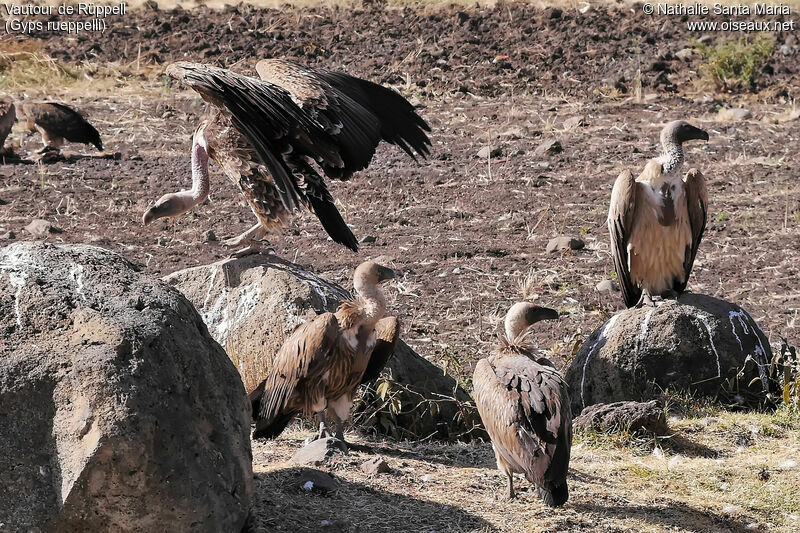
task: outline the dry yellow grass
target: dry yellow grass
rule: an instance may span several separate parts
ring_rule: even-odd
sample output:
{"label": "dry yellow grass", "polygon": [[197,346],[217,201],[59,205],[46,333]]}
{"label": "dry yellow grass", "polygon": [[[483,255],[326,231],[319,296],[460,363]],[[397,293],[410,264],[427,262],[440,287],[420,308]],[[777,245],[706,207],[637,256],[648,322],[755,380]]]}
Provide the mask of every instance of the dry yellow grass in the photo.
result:
{"label": "dry yellow grass", "polygon": [[256,478],[255,531],[485,532],[492,531],[618,531],[643,532],[680,531],[764,531],[791,532],[800,527],[800,501],[796,497],[800,482],[797,451],[800,447],[800,417],[782,411],[777,414],[733,413],[710,407],[694,407],[690,416],[672,418],[670,423],[675,432],[672,438],[656,440],[578,434],[573,450],[570,479],[571,497],[564,509],[546,509],[523,479],[516,482],[522,493],[512,502],[504,500],[504,479],[495,466],[491,446],[487,443],[443,445],[383,442],[370,443],[392,468],[394,473],[369,476],[360,471],[360,464],[373,456],[356,452],[333,460],[322,469],[332,472],[342,484],[336,492],[323,496],[290,487],[299,472],[287,460],[311,433],[295,426],[274,442],[254,442],[254,466]]}

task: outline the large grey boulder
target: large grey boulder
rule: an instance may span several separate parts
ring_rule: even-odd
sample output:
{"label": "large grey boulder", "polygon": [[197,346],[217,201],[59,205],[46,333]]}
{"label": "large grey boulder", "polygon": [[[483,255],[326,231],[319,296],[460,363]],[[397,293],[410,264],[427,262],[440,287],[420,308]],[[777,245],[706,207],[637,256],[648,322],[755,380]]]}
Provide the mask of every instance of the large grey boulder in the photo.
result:
{"label": "large grey boulder", "polygon": [[[164,277],[166,281],[180,290],[197,308],[215,339],[223,346],[240,372],[247,392],[254,390],[270,371],[274,355],[295,327],[322,312],[335,311],[342,300],[350,295],[347,290],[274,255],[256,254],[179,271]],[[387,410],[365,418],[379,431],[397,436],[426,437],[432,434],[447,439],[466,434],[465,438],[485,434],[481,430],[469,431],[480,425],[478,414],[470,397],[454,379],[413,351],[401,340],[382,375],[391,378],[381,393],[393,395],[404,406],[400,413]]]}
{"label": "large grey boulder", "polygon": [[250,409],[238,374],[220,346],[213,340],[191,303],[166,283],[139,273],[135,267],[117,254],[92,246],[18,242],[0,250],[0,510],[0,531],[239,531],[247,518],[253,486],[249,428]]}
{"label": "large grey boulder", "polygon": [[565,378],[570,387],[573,413],[579,413],[588,405],[626,400],[644,401],[656,398],[665,389],[688,390],[711,397],[723,396],[725,400],[746,404],[770,388],[768,373],[772,352],[766,336],[750,315],[737,305],[705,295],[684,293],[678,301],[667,300],[654,307],[631,308],[618,313],[590,335],[568,367]]}

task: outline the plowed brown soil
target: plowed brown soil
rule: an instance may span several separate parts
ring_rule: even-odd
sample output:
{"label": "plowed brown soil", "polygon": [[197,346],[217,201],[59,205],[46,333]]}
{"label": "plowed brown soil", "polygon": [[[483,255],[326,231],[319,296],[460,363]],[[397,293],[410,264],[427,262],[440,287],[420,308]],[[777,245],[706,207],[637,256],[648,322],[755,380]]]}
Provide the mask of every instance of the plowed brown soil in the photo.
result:
{"label": "plowed brown soil", "polygon": [[[638,9],[544,9],[514,4],[495,8],[359,9],[300,9],[260,10],[245,5],[221,11],[139,11],[112,20],[104,37],[35,34],[54,59],[91,65],[113,63],[135,74],[120,81],[120,94],[71,94],[70,102],[88,112],[108,148],[123,153],[119,160],[86,159],[38,165],[0,165],[0,226],[20,239],[31,238],[22,228],[34,218],[47,218],[64,231],[47,237],[50,241],[90,243],[116,250],[157,276],[227,256],[228,249],[205,239],[209,230],[220,238],[236,235],[253,224],[252,215],[219,169],[213,166],[211,199],[179,220],[142,227],[139,219],[149,203],[165,193],[190,186],[189,138],[204,107],[194,93],[166,85],[160,76],[161,65],[177,59],[204,60],[249,73],[258,57],[285,56],[392,85],[416,103],[432,127],[432,157],[416,165],[394,146],[381,146],[370,168],[346,183],[333,183],[330,188],[357,237],[375,237],[355,254],[329,241],[313,215],[300,215],[289,229],[269,239],[278,254],[348,286],[353,267],[366,258],[386,257],[403,275],[392,289],[391,307],[402,318],[404,339],[422,354],[469,384],[473,364],[494,345],[497,322],[511,303],[524,297],[567,313],[559,322],[542,324],[535,338],[562,365],[575,345],[622,305],[620,293],[596,293],[594,285],[612,274],[605,221],[612,182],[624,167],[636,172],[658,152],[658,130],[667,121],[682,117],[710,131],[710,142],[689,144],[686,165],[699,167],[708,179],[711,202],[708,228],[689,285],[691,289],[742,304],[762,326],[774,344],[782,334],[796,343],[800,288],[800,188],[798,184],[800,124],[792,102],[800,90],[799,57],[775,52],[759,71],[754,92],[720,93],[698,78],[699,56],[680,59],[675,54],[703,35],[689,35],[682,20],[647,17]],[[562,235],[583,238],[587,247],[575,252],[546,253],[547,240]],[[753,117],[733,122],[719,118],[719,108],[741,106],[751,109]],[[587,530],[595,520],[562,515],[557,530]],[[494,530],[498,523],[468,518],[463,529],[439,527],[439,531]],[[740,530],[746,524],[708,517],[703,530]],[[563,152],[537,154],[541,142],[556,139]],[[22,139],[22,154],[38,148],[38,135]],[[605,524],[611,530],[633,527],[621,518]],[[479,158],[476,153],[486,145],[496,150],[490,159]],[[750,513],[741,520],[758,520],[764,515]]]}

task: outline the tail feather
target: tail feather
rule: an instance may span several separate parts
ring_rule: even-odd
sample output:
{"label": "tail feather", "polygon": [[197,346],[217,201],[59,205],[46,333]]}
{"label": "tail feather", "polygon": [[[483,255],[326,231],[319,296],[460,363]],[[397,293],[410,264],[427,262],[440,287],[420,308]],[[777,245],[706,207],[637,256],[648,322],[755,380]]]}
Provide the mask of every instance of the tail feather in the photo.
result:
{"label": "tail feather", "polygon": [[269,405],[263,405],[265,402],[269,404],[273,398],[273,394],[265,395],[267,380],[264,380],[252,391],[248,395],[248,400],[251,405],[251,415],[252,419],[255,423],[255,428],[252,436],[254,439],[259,438],[265,438],[269,439],[276,438],[285,429],[288,424],[297,413],[293,411],[285,412],[280,412],[275,415],[271,414],[274,409],[271,410]]}
{"label": "tail feather", "polygon": [[252,437],[255,439],[264,438],[269,439],[273,439],[280,435],[297,413],[292,412],[280,413],[277,417],[270,419],[265,419],[257,420],[255,426]]}
{"label": "tail feather", "polygon": [[548,489],[543,487],[537,487],[537,492],[545,504],[550,507],[558,507],[563,505],[568,499],[568,487],[566,481],[558,486],[552,486]]}
{"label": "tail feather", "polygon": [[328,234],[334,241],[347,247],[356,253],[358,250],[358,243],[354,235],[334,204],[332,198],[321,198],[316,195],[310,194],[308,198],[311,208],[320,221],[323,227]]}

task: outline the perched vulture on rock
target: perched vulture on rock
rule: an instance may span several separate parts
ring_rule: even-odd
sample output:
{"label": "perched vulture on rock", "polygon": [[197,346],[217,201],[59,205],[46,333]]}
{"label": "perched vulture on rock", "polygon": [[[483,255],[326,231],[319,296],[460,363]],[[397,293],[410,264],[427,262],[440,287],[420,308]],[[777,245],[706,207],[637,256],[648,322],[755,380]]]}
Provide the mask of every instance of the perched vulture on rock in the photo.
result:
{"label": "perched vulture on rock", "polygon": [[271,372],[250,396],[256,423],[253,438],[274,438],[280,434],[292,418],[298,415],[309,417],[315,414],[320,424],[318,437],[331,436],[326,420],[326,408],[331,410],[336,420],[336,437],[344,443],[343,422],[349,418],[353,400],[360,384],[376,377],[394,351],[399,337],[399,326],[396,317],[385,317],[386,303],[379,284],[395,276],[392,270],[372,262],[364,262],[355,270],[354,287],[358,297],[343,303],[335,313],[324,313],[297,327],[276,354]]}
{"label": "perched vulture on rock", "polygon": [[178,216],[204,200],[209,192],[208,157],[214,159],[241,191],[258,220],[257,224],[238,237],[223,242],[229,246],[247,245],[264,237],[269,230],[285,225],[294,211],[302,206],[314,213],[333,240],[355,251],[358,247],[356,239],[340,214],[321,174],[343,181],[369,164],[381,139],[397,145],[416,160],[414,153],[424,157],[429,153],[430,142],[426,134],[431,129],[406,99],[394,91],[368,81],[340,73],[314,69],[288,60],[261,60],[255,67],[261,80],[203,64],[179,62],[167,66],[167,74],[198,92],[213,110],[201,122],[193,136],[192,162],[193,189],[164,195],[142,216],[145,224],[162,217]]}
{"label": "perched vulture on rock", "polygon": [[666,125],[661,132],[662,155],[649,161],[638,178],[634,180],[630,171],[624,170],[617,179],[613,188],[608,218],[612,256],[626,307],[653,304],[652,296],[675,297],[685,290],[706,225],[708,204],[706,184],[703,175],[696,169],[690,169],[685,177],[680,176],[685,154],[681,143],[695,139],[709,140],[708,133],[683,121],[675,121]]}
{"label": "perched vulture on rock", "polygon": [[572,439],[570,400],[567,386],[559,373],[546,358],[536,356],[527,340],[530,326],[540,320],[558,318],[557,311],[522,302],[511,307],[505,318],[505,336],[492,355],[478,362],[473,376],[474,396],[481,418],[491,438],[499,469],[507,475],[508,499],[514,498],[513,473],[523,473],[528,481],[535,485],[541,498],[549,506],[562,506],[568,499],[567,477]]}
{"label": "perched vulture on rock", "polygon": [[37,102],[26,101],[17,103],[17,118],[21,121],[25,121],[30,131],[37,131],[41,133],[44,146],[43,151],[60,148],[67,141],[94,145],[99,151],[103,151],[103,145],[97,130],[80,114],[66,105],[54,102]]}
{"label": "perched vulture on rock", "polygon": [[4,100],[0,100],[0,153],[5,153],[4,146],[5,141],[12,128],[16,118],[15,106],[13,102]]}

